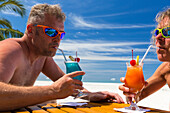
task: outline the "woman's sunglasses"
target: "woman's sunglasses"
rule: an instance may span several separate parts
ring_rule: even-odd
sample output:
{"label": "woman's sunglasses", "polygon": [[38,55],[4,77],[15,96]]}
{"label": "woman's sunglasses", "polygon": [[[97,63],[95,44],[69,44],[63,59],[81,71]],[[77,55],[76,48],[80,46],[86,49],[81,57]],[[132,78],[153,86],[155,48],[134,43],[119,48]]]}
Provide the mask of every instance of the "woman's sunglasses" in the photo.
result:
{"label": "woman's sunglasses", "polygon": [[65,35],[65,33],[63,30],[62,32],[55,29],[51,27],[42,25],[35,25],[37,24],[33,25],[37,27],[42,27],[45,34],[50,37],[53,38],[58,37],[56,36],[60,36],[60,39],[63,39]]}
{"label": "woman's sunglasses", "polygon": [[158,29],[158,28],[154,30],[155,36],[156,36],[161,33],[164,38],[170,38],[170,25],[169,27],[165,27],[161,29]]}

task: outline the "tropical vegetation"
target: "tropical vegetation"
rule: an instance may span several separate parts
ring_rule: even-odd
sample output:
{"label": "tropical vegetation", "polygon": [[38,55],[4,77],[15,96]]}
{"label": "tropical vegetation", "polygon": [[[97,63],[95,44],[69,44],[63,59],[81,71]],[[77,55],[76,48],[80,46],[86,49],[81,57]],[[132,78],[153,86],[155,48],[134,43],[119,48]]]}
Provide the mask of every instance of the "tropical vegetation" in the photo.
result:
{"label": "tropical vegetation", "polygon": [[[9,21],[6,19],[2,17],[0,17],[0,40],[1,40],[11,37],[22,37],[23,35],[23,33],[18,30],[12,28],[12,26],[10,22],[11,21]],[[0,13],[2,13],[2,11],[13,11],[18,14],[22,17],[25,15],[25,9],[22,3],[21,5],[21,2],[16,0],[0,0]]]}

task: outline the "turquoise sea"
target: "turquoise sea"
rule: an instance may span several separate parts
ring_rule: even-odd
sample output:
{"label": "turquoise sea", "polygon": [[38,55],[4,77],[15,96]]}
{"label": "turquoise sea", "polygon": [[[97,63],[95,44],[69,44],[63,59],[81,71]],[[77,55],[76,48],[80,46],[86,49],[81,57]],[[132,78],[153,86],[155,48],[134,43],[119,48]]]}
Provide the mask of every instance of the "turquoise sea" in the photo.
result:
{"label": "turquoise sea", "polygon": [[[120,83],[120,78],[125,76],[126,72],[126,63],[125,61],[94,61],[90,62],[85,60],[83,61],[82,61],[78,64],[81,66],[82,70],[86,72],[86,73],[83,78],[83,82],[93,82],[110,83]],[[145,79],[145,80],[149,78],[154,73],[156,69],[161,63],[161,62],[157,60],[157,61],[148,62],[144,62],[143,71]],[[39,81],[51,81],[46,76],[41,73],[39,77],[38,78]],[[58,63],[58,64],[63,71],[65,72],[65,66],[63,62],[63,60],[59,59],[61,60],[56,61],[56,63],[61,61],[61,63]],[[99,64],[98,62],[100,62]],[[104,67],[106,68],[103,68]]]}

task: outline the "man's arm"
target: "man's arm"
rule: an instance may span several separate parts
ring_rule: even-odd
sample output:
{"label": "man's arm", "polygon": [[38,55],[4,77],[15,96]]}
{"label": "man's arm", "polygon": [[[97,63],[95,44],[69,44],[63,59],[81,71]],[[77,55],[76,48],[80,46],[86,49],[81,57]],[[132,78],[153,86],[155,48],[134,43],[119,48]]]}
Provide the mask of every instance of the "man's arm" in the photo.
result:
{"label": "man's arm", "polygon": [[57,94],[56,93],[55,94],[52,86],[40,86],[24,87],[11,85],[1,82],[0,83],[0,101],[1,99],[0,107],[0,111],[9,110],[11,110],[23,107],[29,105],[31,105],[43,102],[49,100],[55,99]]}
{"label": "man's arm", "polygon": [[[27,87],[10,85],[2,82],[0,82],[0,101],[1,99],[0,107],[0,111],[9,110],[13,110],[19,108],[25,107],[25,106],[37,104],[43,102],[50,100],[58,99],[62,99],[67,97],[75,93],[75,90],[78,89],[82,90],[84,88],[80,87],[82,86],[82,82],[78,80],[73,79],[73,77],[80,75],[84,75],[85,73],[82,71],[78,71],[66,75],[62,77],[51,85],[49,86],[35,86]],[[79,85],[76,85],[77,84]]]}
{"label": "man's arm", "polygon": [[42,70],[43,74],[44,74],[52,80],[55,81],[57,80],[64,75],[65,75],[65,74],[55,62],[52,57],[47,57],[45,62],[44,65],[43,69]]}
{"label": "man's arm", "polygon": [[[92,101],[106,101],[108,100],[115,101],[115,100],[120,103],[124,102],[122,98],[116,93],[106,92],[108,91],[96,92],[90,92],[86,89],[84,88],[82,91],[87,94],[89,95],[83,98],[84,99]],[[50,57],[46,59],[45,65],[43,69],[43,73],[54,81],[58,79],[64,75],[66,74],[58,67],[58,66],[51,57]],[[74,96],[76,96],[75,94]]]}

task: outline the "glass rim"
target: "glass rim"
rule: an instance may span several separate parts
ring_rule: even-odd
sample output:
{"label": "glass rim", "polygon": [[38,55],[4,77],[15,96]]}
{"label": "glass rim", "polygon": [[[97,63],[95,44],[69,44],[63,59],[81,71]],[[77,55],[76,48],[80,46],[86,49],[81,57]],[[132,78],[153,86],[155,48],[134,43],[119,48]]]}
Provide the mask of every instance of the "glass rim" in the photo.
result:
{"label": "glass rim", "polygon": [[[131,62],[126,62],[126,66],[129,67],[134,67],[129,63]],[[135,65],[136,67],[139,66],[143,67],[143,65],[144,63],[139,64],[141,65]]]}
{"label": "glass rim", "polygon": [[73,61],[64,61],[64,63],[77,63],[79,62]]}

